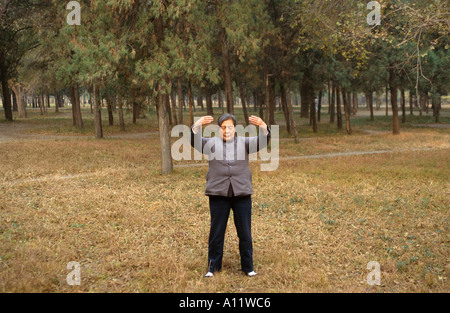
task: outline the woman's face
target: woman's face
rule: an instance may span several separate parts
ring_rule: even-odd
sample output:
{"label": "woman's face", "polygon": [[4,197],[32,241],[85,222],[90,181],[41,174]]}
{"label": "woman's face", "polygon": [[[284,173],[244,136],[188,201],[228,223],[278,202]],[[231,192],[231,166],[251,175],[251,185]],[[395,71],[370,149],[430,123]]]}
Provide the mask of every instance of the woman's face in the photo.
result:
{"label": "woman's face", "polygon": [[222,122],[221,126],[221,130],[220,130],[222,137],[224,141],[232,140],[234,138],[235,134],[235,127],[232,119],[229,119]]}

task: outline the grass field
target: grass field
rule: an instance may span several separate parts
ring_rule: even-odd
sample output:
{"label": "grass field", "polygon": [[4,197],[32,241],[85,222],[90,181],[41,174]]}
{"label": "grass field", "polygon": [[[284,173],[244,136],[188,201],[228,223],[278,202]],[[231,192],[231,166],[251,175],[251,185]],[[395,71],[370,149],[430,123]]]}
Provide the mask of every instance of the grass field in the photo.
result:
{"label": "grass field", "polygon": [[[0,292],[449,292],[450,128],[417,127],[433,122],[432,116],[407,116],[407,123],[401,125],[401,135],[391,135],[391,117],[377,116],[371,123],[362,111],[352,118],[352,136],[328,123],[328,116],[323,114],[318,133],[313,133],[305,120],[298,119],[300,142],[295,144],[280,126],[280,162],[277,171],[261,172],[258,162],[251,162],[254,189],[252,226],[256,277],[248,278],[241,272],[237,236],[231,215],[226,235],[223,270],[211,279],[206,279],[209,218],[208,200],[204,193],[207,166],[175,166],[173,174],[160,175],[160,154],[156,118],[152,115],[132,126],[127,115],[127,132],[121,133],[118,126],[108,126],[104,115],[105,140],[93,140],[93,118],[87,111],[82,111],[86,129],[80,131],[72,127],[71,110],[65,109],[58,114],[52,112],[43,117],[29,109],[29,118],[0,123],[0,283]],[[371,270],[366,267],[371,260],[381,265],[381,284],[371,286],[365,281]],[[66,267],[70,261],[80,262],[81,285],[68,285],[66,278],[71,270]],[[441,122],[449,124],[450,108],[443,108]],[[344,156],[326,156],[341,152],[350,152]],[[282,121],[282,113],[277,112],[276,121]],[[176,161],[176,165],[191,164],[186,161]],[[351,154],[363,151],[367,154]]]}

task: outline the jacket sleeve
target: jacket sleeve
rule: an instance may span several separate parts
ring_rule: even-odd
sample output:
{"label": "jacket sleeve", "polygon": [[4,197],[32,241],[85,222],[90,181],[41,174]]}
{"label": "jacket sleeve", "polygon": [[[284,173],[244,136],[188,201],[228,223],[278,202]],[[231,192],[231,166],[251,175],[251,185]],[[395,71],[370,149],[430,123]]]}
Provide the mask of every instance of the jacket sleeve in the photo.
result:
{"label": "jacket sleeve", "polygon": [[203,153],[204,147],[205,145],[211,138],[202,137],[201,135],[201,131],[200,130],[196,133],[194,133],[193,128],[193,124],[190,129],[191,136],[190,139],[190,143],[193,148],[202,153]]}
{"label": "jacket sleeve", "polygon": [[246,149],[249,154],[257,152],[262,149],[263,149],[267,146],[269,142],[271,137],[271,133],[270,128],[268,125],[267,128],[268,133],[264,135],[264,130],[260,127],[259,126],[258,136],[250,137],[246,137],[245,143],[246,145]]}

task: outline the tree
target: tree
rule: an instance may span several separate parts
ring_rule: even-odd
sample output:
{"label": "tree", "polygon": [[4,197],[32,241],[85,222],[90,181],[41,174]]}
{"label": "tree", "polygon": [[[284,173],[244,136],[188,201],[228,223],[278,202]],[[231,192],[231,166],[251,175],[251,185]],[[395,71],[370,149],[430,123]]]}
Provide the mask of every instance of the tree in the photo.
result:
{"label": "tree", "polygon": [[[393,115],[393,133],[398,135],[399,131],[398,109],[397,102],[397,90],[400,84],[406,84],[404,79],[399,79],[399,75],[407,75],[410,82],[409,74],[414,70],[416,74],[415,84],[416,98],[420,98],[421,94],[426,95],[433,84],[429,78],[424,74],[423,60],[426,55],[437,46],[444,46],[448,37],[450,26],[448,23],[448,5],[443,1],[417,1],[413,0],[407,1],[398,1],[382,2],[382,15],[386,17],[382,21],[383,27],[378,28],[374,35],[382,40],[389,78],[388,82],[391,95],[391,104]],[[400,90],[405,89],[401,85]],[[402,103],[404,103],[403,96]]]}
{"label": "tree", "polygon": [[18,74],[17,70],[21,63],[22,59],[27,52],[38,46],[33,26],[33,17],[39,15],[39,10],[42,5],[39,1],[23,0],[6,0],[1,2],[0,7],[0,76],[3,98],[4,111],[6,120],[13,121],[11,98],[9,80],[15,78]]}
{"label": "tree", "polygon": [[[205,78],[214,82],[218,82],[217,70],[211,66],[211,55],[207,48],[210,41],[210,36],[202,36],[207,33],[199,23],[208,4],[200,1],[197,5],[184,5],[183,3],[163,1],[142,4],[139,20],[142,24],[142,29],[146,32],[146,36],[136,37],[137,42],[145,43],[146,49],[142,52],[143,57],[136,62],[136,71],[140,78],[148,82],[149,86],[156,87],[155,94],[157,100],[162,166],[162,174],[172,173],[172,162],[170,150],[170,143],[167,113],[164,97],[170,94],[171,78],[181,78],[179,72],[185,72],[189,81],[202,82]],[[181,17],[184,23],[184,28],[186,32],[183,39],[179,37],[180,33],[168,31],[176,29]],[[182,49],[175,44],[183,41]]]}

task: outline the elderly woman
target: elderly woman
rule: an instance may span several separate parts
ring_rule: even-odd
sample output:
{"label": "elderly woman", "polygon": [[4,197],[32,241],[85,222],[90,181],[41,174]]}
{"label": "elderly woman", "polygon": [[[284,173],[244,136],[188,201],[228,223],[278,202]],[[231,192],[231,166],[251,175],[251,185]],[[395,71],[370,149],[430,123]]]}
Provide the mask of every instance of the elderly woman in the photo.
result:
{"label": "elderly woman", "polygon": [[224,239],[230,209],[233,209],[234,221],[239,239],[239,248],[241,260],[241,269],[249,276],[256,275],[253,266],[253,252],[251,230],[251,210],[252,206],[251,197],[253,193],[248,154],[256,152],[265,147],[270,139],[270,129],[262,119],[256,116],[250,116],[249,122],[259,127],[259,133],[257,137],[246,137],[236,136],[236,119],[234,115],[226,113],[219,117],[218,122],[220,129],[220,137],[202,137],[199,131],[202,125],[208,125],[215,119],[211,116],[204,116],[197,120],[191,128],[191,145],[197,150],[209,156],[209,167],[206,179],[207,180],[205,193],[209,198],[209,204],[211,219],[209,239],[208,262],[208,271],[205,277],[212,277],[214,272],[221,270],[223,253]]}

